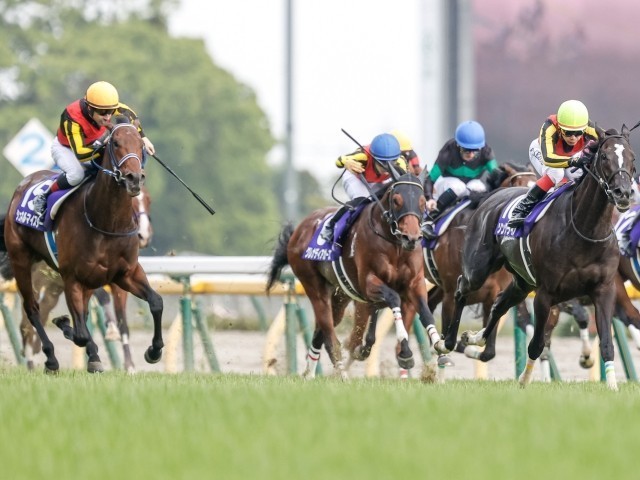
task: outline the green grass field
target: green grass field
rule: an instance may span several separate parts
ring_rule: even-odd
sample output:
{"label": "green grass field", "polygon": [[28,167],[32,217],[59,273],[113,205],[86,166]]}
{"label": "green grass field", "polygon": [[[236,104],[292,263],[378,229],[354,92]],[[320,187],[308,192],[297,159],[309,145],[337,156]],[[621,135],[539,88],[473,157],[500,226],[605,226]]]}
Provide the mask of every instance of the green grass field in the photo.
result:
{"label": "green grass field", "polygon": [[187,374],[139,374],[132,377],[118,371],[92,376],[84,372],[65,371],[55,377],[10,367],[0,371],[2,428],[0,432],[2,479],[199,479],[344,479],[449,478],[479,479],[566,478],[635,478],[636,417],[640,408],[640,385],[623,382],[620,393],[611,393],[600,383],[534,384],[523,390],[515,382],[454,381],[441,385],[410,381],[359,379],[346,383],[334,378],[321,378],[311,381],[288,377]]}

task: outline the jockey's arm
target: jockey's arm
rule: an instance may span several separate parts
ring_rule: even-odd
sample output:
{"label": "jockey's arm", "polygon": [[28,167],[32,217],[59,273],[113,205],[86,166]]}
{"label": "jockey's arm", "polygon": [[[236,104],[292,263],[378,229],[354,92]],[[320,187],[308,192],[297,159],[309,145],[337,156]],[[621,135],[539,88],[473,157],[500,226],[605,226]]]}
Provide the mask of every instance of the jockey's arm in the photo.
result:
{"label": "jockey's arm", "polygon": [[340,156],[336,161],[336,166],[340,168],[344,168],[355,174],[363,173],[368,160],[368,156],[363,150],[358,150],[350,154]]}
{"label": "jockey's arm", "polygon": [[136,126],[142,138],[145,148],[149,154],[154,155],[155,153],[155,148],[153,144],[145,134],[142,127],[141,123],[136,113],[131,108],[124,104],[120,103],[116,112],[116,114],[120,114],[125,116],[129,119],[132,124]]}

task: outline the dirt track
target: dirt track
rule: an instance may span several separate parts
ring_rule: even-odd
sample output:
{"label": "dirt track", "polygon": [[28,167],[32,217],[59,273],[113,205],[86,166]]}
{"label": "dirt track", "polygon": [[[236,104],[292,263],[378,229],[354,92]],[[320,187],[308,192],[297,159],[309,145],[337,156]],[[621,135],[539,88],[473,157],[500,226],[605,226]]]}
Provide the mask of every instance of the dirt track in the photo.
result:
{"label": "dirt track", "polygon": [[[211,335],[217,359],[223,373],[265,374],[264,355],[267,338],[267,332],[225,331],[212,331]],[[135,363],[139,372],[174,372],[183,370],[182,341],[180,336],[171,337],[168,330],[164,332],[166,346],[163,359],[158,365],[147,364],[143,358],[144,350],[150,345],[151,331],[137,330],[132,333],[131,342]],[[579,338],[553,338],[554,357],[563,380],[585,381],[589,379],[589,371],[581,369],[578,364],[580,344]],[[506,331],[498,340],[496,358],[487,365],[486,379],[514,379],[515,373],[513,338]],[[387,377],[398,375],[394,354],[395,339],[393,334],[388,334],[380,347],[379,362],[373,363],[368,368],[379,370],[380,375]],[[63,369],[73,368],[74,360],[72,344],[54,327],[48,327],[48,332],[56,348],[56,353]],[[476,362],[454,353],[455,366],[446,370],[446,378],[474,378]],[[5,365],[15,365],[16,361],[6,331],[3,327],[0,333],[0,364]],[[276,335],[277,345],[273,351],[275,362],[274,369],[279,374],[286,374],[285,338]],[[205,372],[209,371],[201,339],[194,333],[195,370]],[[302,338],[298,338],[296,354],[298,374],[304,369],[305,349]],[[359,362],[353,365],[350,372],[353,377],[365,376],[367,365]],[[620,355],[616,352],[616,371],[619,382],[626,379]],[[106,369],[112,369],[101,337],[98,342],[100,353]],[[321,359],[324,375],[331,373],[332,369],[328,363],[325,351]],[[640,351],[630,344],[631,351],[635,364],[640,365]],[[35,360],[38,372],[43,368],[44,356],[40,353]],[[416,359],[420,359],[419,350],[413,338],[411,343]],[[420,375],[420,367],[413,370],[413,377]],[[82,356],[77,356],[76,364],[81,368]],[[539,376],[540,370],[535,375]]]}

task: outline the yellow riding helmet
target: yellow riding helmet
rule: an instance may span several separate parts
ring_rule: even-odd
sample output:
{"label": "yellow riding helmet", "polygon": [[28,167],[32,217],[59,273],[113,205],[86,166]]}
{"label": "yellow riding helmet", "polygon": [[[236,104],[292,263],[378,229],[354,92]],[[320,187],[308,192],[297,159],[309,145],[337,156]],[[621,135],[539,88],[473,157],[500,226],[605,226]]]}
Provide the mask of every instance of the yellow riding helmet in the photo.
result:
{"label": "yellow riding helmet", "polygon": [[574,131],[582,130],[586,129],[589,120],[589,116],[587,108],[581,101],[575,100],[569,100],[562,103],[559,108],[557,114],[557,120],[559,125],[563,130]]}
{"label": "yellow riding helmet", "polygon": [[404,133],[396,129],[395,129],[390,132],[398,141],[400,145],[400,150],[402,151],[413,150],[411,141],[408,136]]}
{"label": "yellow riding helmet", "polygon": [[98,109],[114,109],[118,107],[119,103],[119,96],[115,87],[110,83],[103,81],[92,83],[87,90],[85,98],[89,106]]}

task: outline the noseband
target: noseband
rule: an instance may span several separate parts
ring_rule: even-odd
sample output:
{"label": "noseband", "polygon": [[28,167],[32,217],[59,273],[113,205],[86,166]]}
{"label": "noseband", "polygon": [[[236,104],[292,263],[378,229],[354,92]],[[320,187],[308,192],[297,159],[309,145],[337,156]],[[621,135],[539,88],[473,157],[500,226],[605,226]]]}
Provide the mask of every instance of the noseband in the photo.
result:
{"label": "noseband", "polygon": [[628,144],[627,139],[622,135],[608,135],[599,145],[595,155],[595,159],[593,163],[593,169],[591,169],[586,165],[583,167],[596,181],[603,190],[611,203],[615,203],[610,185],[610,183],[617,174],[621,173],[629,177],[630,182],[633,182],[633,175],[625,168],[621,167],[613,171],[609,177],[605,179],[605,175],[602,171],[601,161],[605,161],[607,157],[606,153],[601,151],[602,148],[607,141],[611,139],[618,138],[623,139]]}
{"label": "noseband", "polygon": [[[390,228],[390,233],[399,241],[403,233],[399,229],[399,221],[407,215],[415,215],[420,221],[422,217],[422,212],[419,207],[419,199],[423,196],[424,190],[422,185],[418,181],[404,180],[397,180],[390,188],[387,194],[388,204],[386,210],[379,201],[378,204],[382,211],[382,218],[386,221]],[[391,208],[393,195],[399,192],[395,191],[402,186],[408,186],[412,189],[419,189],[419,194],[414,196],[418,199],[412,202],[410,196],[406,193],[399,193],[404,200],[401,208],[396,211]],[[377,231],[372,221],[373,209],[370,209],[369,223],[375,234],[388,241],[386,237]]]}
{"label": "noseband", "polygon": [[118,160],[116,160],[115,149],[112,140],[113,135],[119,128],[128,127],[138,129],[134,125],[125,123],[116,124],[111,131],[110,137],[106,145],[108,155],[111,165],[112,170],[103,167],[94,160],[96,159],[92,159],[92,164],[99,170],[113,177],[118,184],[124,182],[122,172],[120,168],[128,159],[133,158],[137,159],[142,169],[142,161],[136,152],[130,152],[126,154]]}

